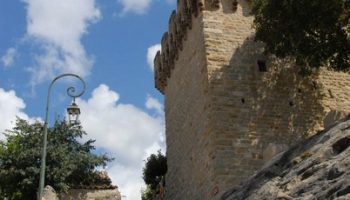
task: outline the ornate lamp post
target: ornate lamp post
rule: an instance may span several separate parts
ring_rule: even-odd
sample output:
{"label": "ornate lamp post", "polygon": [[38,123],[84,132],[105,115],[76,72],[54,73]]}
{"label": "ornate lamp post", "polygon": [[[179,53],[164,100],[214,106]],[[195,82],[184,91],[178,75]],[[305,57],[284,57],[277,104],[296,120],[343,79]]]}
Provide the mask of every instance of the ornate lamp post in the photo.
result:
{"label": "ornate lamp post", "polygon": [[58,76],[54,79],[52,81],[50,85],[49,86],[47,97],[46,109],[45,120],[44,128],[43,141],[43,145],[41,162],[40,173],[40,179],[38,193],[38,200],[42,200],[42,195],[44,187],[45,181],[46,156],[47,152],[46,153],[47,147],[47,136],[48,120],[48,116],[50,99],[50,95],[51,89],[56,80],[60,79],[60,78],[69,76],[74,77],[78,79],[82,82],[83,86],[83,88],[81,92],[76,94],[75,87],[69,87],[67,90],[68,97],[69,96],[73,98],[72,106],[71,104],[67,109],[67,111],[69,115],[69,123],[74,124],[78,123],[78,118],[80,113],[80,109],[79,108],[75,102],[75,98],[82,96],[85,91],[86,85],[83,79],[79,76],[75,74],[71,74],[69,73],[67,74],[63,74]]}

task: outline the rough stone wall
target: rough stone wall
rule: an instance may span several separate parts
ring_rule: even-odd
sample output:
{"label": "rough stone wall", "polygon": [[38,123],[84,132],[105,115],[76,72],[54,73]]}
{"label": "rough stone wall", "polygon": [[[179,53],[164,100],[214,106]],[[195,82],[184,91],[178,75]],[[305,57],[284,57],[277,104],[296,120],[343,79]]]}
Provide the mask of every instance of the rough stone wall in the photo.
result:
{"label": "rough stone wall", "polygon": [[[184,43],[184,50],[179,54],[179,58],[176,62],[176,66],[172,72],[171,78],[168,80],[165,95],[166,130],[167,134],[166,141],[167,145],[168,171],[166,178],[167,190],[166,195],[166,199],[183,199],[184,196],[188,199],[206,199],[208,183],[210,182],[210,165],[208,157],[209,141],[207,132],[208,128],[207,97],[207,81],[204,44],[201,28],[202,29],[201,17],[194,19],[192,30],[187,36],[188,42]],[[195,45],[197,48],[190,48]]]}
{"label": "rough stone wall", "polygon": [[316,81],[320,85],[320,89],[322,96],[321,103],[324,108],[326,113],[327,113],[333,110],[340,111],[350,111],[350,77],[348,73],[337,72],[325,70],[324,69],[319,72],[320,79]]}
{"label": "rough stone wall", "polygon": [[60,196],[60,200],[121,200],[121,197],[119,191],[116,189],[94,189],[96,190],[90,189],[72,189],[66,194],[61,194]]}
{"label": "rough stone wall", "polygon": [[311,199],[324,200],[346,200],[350,199],[350,173],[348,173],[350,162],[350,118],[347,116],[326,129],[314,135],[275,157],[270,161],[252,177],[245,181],[241,184],[233,187],[222,196],[220,200],[258,200],[262,199],[271,200],[292,200],[296,199],[301,200]]}
{"label": "rough stone wall", "polygon": [[[350,112],[350,76],[344,73],[332,72],[322,68],[307,78],[299,75],[292,60],[280,60],[262,55],[264,45],[254,42],[253,16],[249,16],[249,2],[245,0],[223,0],[189,1],[179,0],[178,11],[171,14],[169,30],[162,39],[162,52],[155,57],[155,70],[156,86],[165,96],[166,129],[168,165],[168,172],[166,178],[166,199],[216,199],[225,190],[249,177],[274,155],[318,130],[323,129],[323,119],[331,110]],[[258,62],[266,65],[266,72],[259,70]]]}
{"label": "rough stone wall", "polygon": [[251,174],[255,166],[261,163],[260,159],[256,160],[250,158],[249,152],[253,151],[250,138],[247,138],[248,132],[248,122],[252,116],[250,111],[251,107],[248,97],[250,94],[251,75],[250,62],[257,57],[258,46],[248,38],[255,32],[251,29],[252,17],[248,17],[247,8],[248,4],[242,1],[235,11],[232,7],[232,3],[225,1],[218,10],[204,11],[205,18],[204,23],[205,40],[207,48],[207,52],[209,89],[208,95],[210,99],[210,140],[212,144],[212,150],[209,154],[214,164],[210,167],[213,169],[212,192],[217,195],[223,191],[227,186],[244,178]]}

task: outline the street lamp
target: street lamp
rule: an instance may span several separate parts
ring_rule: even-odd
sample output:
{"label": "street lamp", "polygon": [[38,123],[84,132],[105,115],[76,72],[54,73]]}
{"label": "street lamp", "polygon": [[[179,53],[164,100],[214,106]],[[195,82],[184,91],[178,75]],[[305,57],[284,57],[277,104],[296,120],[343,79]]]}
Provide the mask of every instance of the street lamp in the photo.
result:
{"label": "street lamp", "polygon": [[69,76],[74,77],[78,79],[82,82],[83,86],[82,90],[80,93],[76,93],[75,88],[76,87],[69,87],[67,90],[68,97],[69,96],[73,98],[72,106],[71,104],[67,109],[67,110],[69,117],[69,123],[74,124],[78,123],[78,118],[80,113],[80,109],[79,108],[75,102],[75,98],[82,96],[85,91],[86,85],[83,79],[79,76],[75,74],[67,73],[68,74],[64,74],[60,75],[53,79],[49,86],[48,90],[46,106],[45,121],[44,126],[43,143],[42,154],[40,172],[40,179],[38,193],[38,200],[42,200],[42,196],[45,182],[45,175],[47,147],[47,133],[48,121],[48,117],[50,98],[51,89],[56,80],[60,79],[61,78]]}

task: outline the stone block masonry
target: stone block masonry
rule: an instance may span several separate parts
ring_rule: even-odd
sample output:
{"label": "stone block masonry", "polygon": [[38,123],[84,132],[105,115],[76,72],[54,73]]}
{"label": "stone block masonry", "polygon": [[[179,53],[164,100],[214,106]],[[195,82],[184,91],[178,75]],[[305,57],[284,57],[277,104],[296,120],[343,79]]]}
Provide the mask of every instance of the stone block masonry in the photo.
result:
{"label": "stone block masonry", "polygon": [[69,190],[68,194],[62,194],[61,193],[60,200],[121,200],[121,196],[118,190],[116,189],[73,189]]}
{"label": "stone block masonry", "polygon": [[274,155],[307,137],[312,133],[323,128],[323,122],[327,113],[336,111],[348,113],[350,109],[350,75],[321,68],[310,76],[304,77],[299,74],[293,60],[281,60],[262,54],[264,45],[254,41],[253,18],[250,14],[250,2],[245,0],[178,0],[178,10],[171,15],[169,22],[169,31],[162,37],[162,52],[157,54],[155,61],[155,77],[156,87],[165,97],[166,136],[168,167],[166,178],[166,200],[197,200],[216,199],[227,189],[249,177]]}
{"label": "stone block masonry", "polygon": [[44,190],[43,196],[42,200],[121,200],[121,196],[120,193],[116,187],[102,188],[80,189],[71,189],[66,193],[62,193],[58,195],[54,189],[50,186],[46,186]]}

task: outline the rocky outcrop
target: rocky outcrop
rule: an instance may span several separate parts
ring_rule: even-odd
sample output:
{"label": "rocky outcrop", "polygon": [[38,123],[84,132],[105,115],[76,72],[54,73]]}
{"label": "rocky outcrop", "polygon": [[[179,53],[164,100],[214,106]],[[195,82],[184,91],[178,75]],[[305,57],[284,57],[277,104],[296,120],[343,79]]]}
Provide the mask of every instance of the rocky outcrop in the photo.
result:
{"label": "rocky outcrop", "polygon": [[296,200],[327,199],[350,200],[350,118],[349,116],[344,119],[337,122],[328,128],[297,145],[287,151],[276,156],[268,163],[261,170],[246,181],[226,192],[221,198],[223,200],[287,200],[291,199]]}

